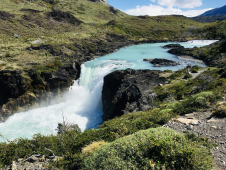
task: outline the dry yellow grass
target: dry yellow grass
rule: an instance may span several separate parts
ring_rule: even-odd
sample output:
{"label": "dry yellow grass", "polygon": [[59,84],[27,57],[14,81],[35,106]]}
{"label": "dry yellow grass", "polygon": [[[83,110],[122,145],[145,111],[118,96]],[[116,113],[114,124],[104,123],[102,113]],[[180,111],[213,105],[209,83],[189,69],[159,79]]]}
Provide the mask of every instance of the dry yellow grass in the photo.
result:
{"label": "dry yellow grass", "polygon": [[82,149],[82,153],[88,153],[86,152],[91,153],[92,153],[98,148],[102,145],[104,145],[108,143],[109,142],[102,141],[98,141],[96,142],[97,141],[93,142]]}

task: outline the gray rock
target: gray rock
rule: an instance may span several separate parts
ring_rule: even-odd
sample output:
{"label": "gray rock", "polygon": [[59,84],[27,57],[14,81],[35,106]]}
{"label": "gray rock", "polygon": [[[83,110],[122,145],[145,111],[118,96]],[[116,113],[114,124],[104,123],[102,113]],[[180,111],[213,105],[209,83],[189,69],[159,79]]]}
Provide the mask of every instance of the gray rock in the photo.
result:
{"label": "gray rock", "polygon": [[41,44],[42,43],[40,39],[38,37],[38,39],[32,42],[32,44]]}
{"label": "gray rock", "polygon": [[193,128],[193,126],[191,125],[189,125],[185,127],[189,130],[192,130]]}
{"label": "gray rock", "polygon": [[39,158],[35,157],[36,156],[32,156],[28,161],[34,163],[39,162]]}
{"label": "gray rock", "polygon": [[19,35],[18,34],[14,34],[14,38],[19,38]]}
{"label": "gray rock", "polygon": [[16,170],[17,168],[16,162],[14,161],[13,160],[11,168],[12,170]]}

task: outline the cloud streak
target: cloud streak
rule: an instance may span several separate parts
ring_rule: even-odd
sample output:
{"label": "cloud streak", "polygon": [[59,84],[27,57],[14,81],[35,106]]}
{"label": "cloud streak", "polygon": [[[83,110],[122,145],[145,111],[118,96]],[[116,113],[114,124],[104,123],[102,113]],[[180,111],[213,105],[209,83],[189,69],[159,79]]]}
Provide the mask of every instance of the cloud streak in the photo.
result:
{"label": "cloud streak", "polygon": [[[188,17],[192,17],[197,16],[213,8],[204,9],[200,10],[191,10],[183,11],[180,9],[172,6],[162,7],[164,6],[149,4],[151,5],[145,6],[135,6],[137,7],[133,9],[129,9],[125,11],[124,12],[128,14],[137,16],[140,15],[158,16],[159,15],[172,15],[170,14],[183,15]],[[166,3],[166,1],[173,1],[171,0],[165,0],[165,5]],[[162,1],[164,0],[160,0],[158,1]],[[180,0],[176,0],[174,1],[178,1]]]}
{"label": "cloud streak", "polygon": [[158,4],[164,6],[171,7],[186,8],[191,8],[198,7],[202,5],[202,0],[158,0]]}

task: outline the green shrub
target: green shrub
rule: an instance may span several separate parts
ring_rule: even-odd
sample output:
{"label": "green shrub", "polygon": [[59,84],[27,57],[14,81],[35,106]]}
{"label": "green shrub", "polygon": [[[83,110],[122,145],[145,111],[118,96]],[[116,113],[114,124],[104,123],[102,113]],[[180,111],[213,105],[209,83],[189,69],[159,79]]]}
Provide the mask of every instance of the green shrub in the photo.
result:
{"label": "green shrub", "polygon": [[189,79],[193,77],[191,74],[184,74],[186,75],[182,78],[185,79]]}
{"label": "green shrub", "polygon": [[190,69],[192,73],[197,73],[199,69],[203,68],[197,65],[195,65],[190,68],[192,69]]}
{"label": "green shrub", "polygon": [[185,68],[186,69],[182,69],[175,72],[168,77],[173,80],[182,78],[183,75],[187,73],[187,69]]}
{"label": "green shrub", "polygon": [[138,132],[132,135],[121,138],[111,143],[102,146],[94,151],[94,153],[84,160],[83,168],[88,169],[153,169],[154,167],[158,169],[162,168],[169,169],[193,169],[202,170],[212,169],[213,165],[213,159],[209,150],[209,148],[204,147],[201,142],[193,141],[186,137],[182,134],[170,129],[166,128],[157,128],[153,129],[150,129]]}
{"label": "green shrub", "polygon": [[174,80],[178,78],[181,78],[182,77],[182,73],[180,72],[178,73],[174,73],[168,77],[173,80]]}
{"label": "green shrub", "polygon": [[55,67],[59,67],[63,65],[61,61],[60,60],[56,60],[55,59],[54,64]]}
{"label": "green shrub", "polygon": [[173,71],[171,70],[164,70],[165,73],[173,73]]}
{"label": "green shrub", "polygon": [[198,73],[198,70],[196,69],[191,69],[191,73]]}
{"label": "green shrub", "polygon": [[173,103],[168,103],[164,106],[168,109],[172,109],[174,113],[180,114],[184,114],[193,112],[199,110],[197,109],[209,108],[209,104],[211,104],[215,102],[216,101],[216,97],[214,93],[212,92],[202,92],[187,98],[181,101],[180,101]]}

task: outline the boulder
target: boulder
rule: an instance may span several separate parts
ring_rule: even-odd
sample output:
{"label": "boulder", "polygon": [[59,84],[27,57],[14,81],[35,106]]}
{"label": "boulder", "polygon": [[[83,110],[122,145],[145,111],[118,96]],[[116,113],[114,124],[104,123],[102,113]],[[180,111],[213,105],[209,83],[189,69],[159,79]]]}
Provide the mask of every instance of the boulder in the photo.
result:
{"label": "boulder", "polygon": [[128,69],[124,70],[116,71],[109,74],[104,77],[104,83],[102,92],[103,114],[102,118],[105,120],[111,119],[118,116],[136,111],[148,110],[153,107],[153,101],[156,95],[151,89],[159,84],[165,84],[167,80],[165,77],[160,77],[159,75],[162,71],[141,70],[137,70]]}

